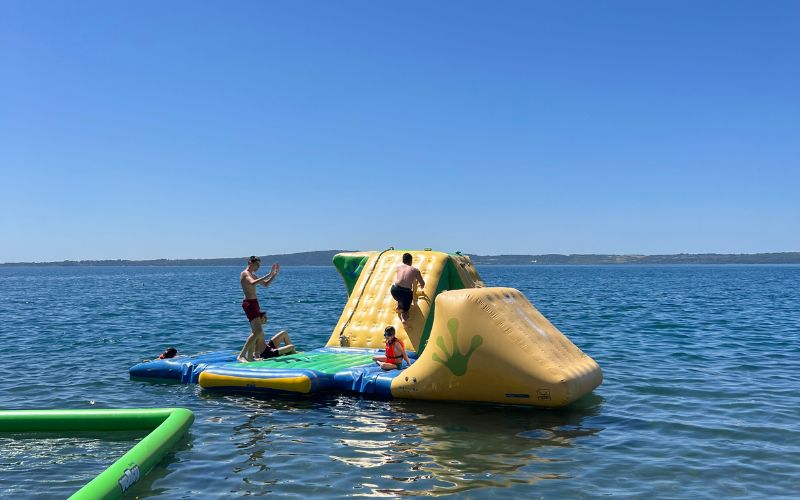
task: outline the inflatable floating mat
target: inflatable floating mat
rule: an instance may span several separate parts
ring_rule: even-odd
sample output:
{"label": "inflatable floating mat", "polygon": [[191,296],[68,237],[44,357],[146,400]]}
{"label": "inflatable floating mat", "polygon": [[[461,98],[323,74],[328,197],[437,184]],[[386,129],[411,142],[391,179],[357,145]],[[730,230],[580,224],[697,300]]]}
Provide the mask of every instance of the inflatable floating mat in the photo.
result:
{"label": "inflatable floating mat", "polygon": [[0,411],[0,431],[17,433],[42,432],[63,434],[80,431],[151,431],[144,438],[114,463],[69,498],[72,499],[117,499],[153,468],[186,432],[193,422],[194,416],[190,410],[181,408],[159,409],[114,409],[92,410],[22,410]]}
{"label": "inflatable floating mat", "polygon": [[[199,375],[199,383],[203,388],[211,390],[301,393],[306,394],[336,387],[337,373],[344,380],[348,379],[347,370],[358,367],[365,368],[373,366],[379,370],[371,358],[375,355],[383,354],[383,350],[343,348],[323,348],[317,350],[272,358],[268,360],[245,363],[233,363],[217,364],[208,367]],[[410,359],[413,353],[409,353]]]}
{"label": "inflatable floating mat", "polygon": [[137,364],[129,369],[130,378],[136,380],[143,380],[155,382],[169,382],[196,383],[201,372],[211,365],[236,361],[236,354],[225,351],[220,351],[189,356],[180,356],[168,359],[158,359]]}

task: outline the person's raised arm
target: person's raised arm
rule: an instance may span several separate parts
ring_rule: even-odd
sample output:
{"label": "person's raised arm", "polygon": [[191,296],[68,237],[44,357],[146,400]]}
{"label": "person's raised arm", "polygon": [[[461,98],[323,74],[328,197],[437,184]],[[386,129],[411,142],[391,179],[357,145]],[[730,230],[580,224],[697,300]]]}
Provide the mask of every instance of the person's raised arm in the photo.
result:
{"label": "person's raised arm", "polygon": [[248,273],[243,273],[245,281],[251,285],[265,284],[263,285],[266,286],[274,279],[275,275],[271,272],[264,276],[260,278],[254,278],[251,273],[247,272]]}
{"label": "person's raised arm", "polygon": [[262,286],[266,287],[270,285],[272,281],[276,278],[277,275],[280,270],[280,265],[275,262],[272,266],[271,270],[268,274],[263,277],[264,281],[261,282]]}

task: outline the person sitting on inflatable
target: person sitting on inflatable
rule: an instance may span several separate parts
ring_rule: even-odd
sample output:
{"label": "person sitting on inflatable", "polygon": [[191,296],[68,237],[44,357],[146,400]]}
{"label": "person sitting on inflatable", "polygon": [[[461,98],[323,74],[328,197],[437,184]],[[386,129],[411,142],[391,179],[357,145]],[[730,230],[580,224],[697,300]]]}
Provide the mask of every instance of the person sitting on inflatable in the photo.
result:
{"label": "person sitting on inflatable", "polygon": [[384,370],[402,369],[402,361],[405,360],[409,367],[411,363],[406,353],[403,342],[395,336],[395,328],[392,326],[387,326],[384,332],[384,336],[386,340],[386,347],[385,356],[374,356],[373,360]]}
{"label": "person sitting on inflatable", "polygon": [[[272,337],[261,354],[260,359],[266,359],[296,352],[295,348],[286,330],[282,330]],[[261,325],[266,324],[266,313],[260,312]],[[282,341],[286,345],[280,346],[280,345]]]}

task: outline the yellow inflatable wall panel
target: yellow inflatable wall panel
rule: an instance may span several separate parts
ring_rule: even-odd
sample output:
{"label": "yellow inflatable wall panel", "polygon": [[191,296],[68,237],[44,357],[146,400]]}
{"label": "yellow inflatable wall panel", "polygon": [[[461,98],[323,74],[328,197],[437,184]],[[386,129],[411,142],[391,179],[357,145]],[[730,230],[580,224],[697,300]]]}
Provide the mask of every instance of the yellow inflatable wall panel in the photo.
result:
{"label": "yellow inflatable wall panel", "polygon": [[596,362],[577,347],[554,326],[517,290],[510,288],[473,288],[440,293],[436,299],[436,312],[429,340],[423,353],[415,363],[392,381],[391,392],[396,398],[473,401],[552,407],[564,406],[590,392],[602,382],[602,371]]}
{"label": "yellow inflatable wall panel", "polygon": [[[386,326],[391,325],[395,326],[397,335],[409,350],[418,351],[426,321],[432,309],[431,297],[435,298],[437,289],[445,267],[451,256],[443,252],[389,250],[375,254],[371,254],[358,279],[326,347],[354,347],[379,349],[385,346],[383,334]],[[396,313],[397,302],[392,298],[390,290],[396,274],[395,270],[402,262],[402,255],[407,252],[412,255],[412,265],[419,268],[426,283],[424,290],[415,290],[415,299],[409,314],[409,330],[405,330]]]}
{"label": "yellow inflatable wall panel", "polygon": [[450,256],[458,272],[461,279],[464,284],[464,288],[470,288],[483,287],[485,286],[471,260],[468,256],[458,254]]}

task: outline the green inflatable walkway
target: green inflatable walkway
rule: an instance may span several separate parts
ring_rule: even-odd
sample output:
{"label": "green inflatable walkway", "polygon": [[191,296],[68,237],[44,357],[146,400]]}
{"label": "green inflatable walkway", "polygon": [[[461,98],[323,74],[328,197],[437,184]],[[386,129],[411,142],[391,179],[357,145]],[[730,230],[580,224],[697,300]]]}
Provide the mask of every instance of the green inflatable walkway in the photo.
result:
{"label": "green inflatable walkway", "polygon": [[159,409],[113,409],[91,410],[22,410],[0,411],[0,432],[45,432],[66,433],[80,431],[152,431],[129,451],[86,485],[69,498],[74,499],[117,499],[142,477],[148,473],[178,441],[186,432],[193,422],[194,416],[190,410],[179,408]]}

